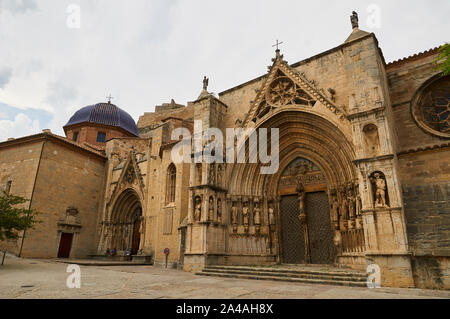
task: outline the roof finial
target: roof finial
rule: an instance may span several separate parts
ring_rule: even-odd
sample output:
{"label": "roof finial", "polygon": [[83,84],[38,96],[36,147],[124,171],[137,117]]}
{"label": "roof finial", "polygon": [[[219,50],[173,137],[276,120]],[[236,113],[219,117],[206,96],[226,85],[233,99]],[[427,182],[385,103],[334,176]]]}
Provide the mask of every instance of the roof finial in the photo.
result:
{"label": "roof finial", "polygon": [[272,45],[272,47],[276,47],[276,51],[275,51],[277,54],[278,56],[280,52],[279,48],[279,45],[283,44],[283,42],[278,42],[280,41],[276,40],[276,44],[274,45]]}
{"label": "roof finial", "polygon": [[207,92],[205,91],[207,91],[207,88],[209,84],[209,77],[208,79],[205,75],[203,81],[203,91]]}
{"label": "roof finial", "polygon": [[115,98],[114,97],[113,98],[111,94],[105,98],[109,99],[108,100],[108,104],[111,104],[111,100]]}
{"label": "roof finial", "polygon": [[352,27],[354,29],[359,27],[359,20],[358,15],[356,11],[353,11],[351,17],[350,15]]}

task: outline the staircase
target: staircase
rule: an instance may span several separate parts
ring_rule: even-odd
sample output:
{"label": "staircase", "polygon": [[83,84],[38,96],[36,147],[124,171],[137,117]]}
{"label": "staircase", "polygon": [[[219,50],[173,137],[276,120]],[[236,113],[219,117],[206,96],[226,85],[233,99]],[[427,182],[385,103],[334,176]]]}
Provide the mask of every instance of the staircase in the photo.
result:
{"label": "staircase", "polygon": [[367,275],[362,271],[334,267],[330,265],[285,265],[263,266],[218,266],[207,266],[200,272],[196,273],[197,275],[223,277],[245,279],[268,280],[315,284],[322,284],[361,287],[367,287]]}

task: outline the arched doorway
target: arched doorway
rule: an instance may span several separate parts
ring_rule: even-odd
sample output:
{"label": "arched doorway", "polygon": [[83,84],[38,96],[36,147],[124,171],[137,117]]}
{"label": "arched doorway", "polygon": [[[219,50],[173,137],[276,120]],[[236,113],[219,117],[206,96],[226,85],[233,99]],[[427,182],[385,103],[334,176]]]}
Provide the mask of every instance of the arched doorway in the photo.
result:
{"label": "arched doorway", "polygon": [[[262,198],[263,208],[266,212],[269,220],[269,210],[276,218],[271,223],[267,234],[270,238],[271,253],[275,254],[277,262],[296,263],[327,263],[350,264],[359,258],[363,258],[364,244],[364,233],[360,215],[350,215],[348,206],[355,206],[360,180],[354,163],[355,152],[351,142],[351,133],[346,126],[337,119],[327,118],[320,114],[313,114],[314,110],[305,111],[295,106],[277,110],[255,123],[255,128],[279,128],[279,169],[273,174],[264,175],[260,173],[261,163],[234,164],[230,173],[229,192],[238,199],[244,196],[256,196]],[[285,211],[284,200],[292,207],[292,218],[299,222],[299,205],[296,178],[291,186],[287,187],[282,186],[285,170],[299,158],[311,163],[314,173],[304,175],[310,178],[320,176],[321,183],[304,183],[305,191],[305,206],[314,207],[313,211],[321,210],[321,214],[315,214],[317,226],[309,225],[309,229],[326,228],[326,240],[323,239],[323,232],[319,230],[307,236],[309,242],[305,245],[305,235],[301,233],[303,229],[281,219],[281,214]],[[287,235],[282,233],[286,227],[294,227],[290,234],[297,234],[298,238],[291,238],[304,247],[304,253],[314,245],[316,253],[324,256],[299,257],[293,260],[286,260],[287,247],[283,247]],[[250,140],[247,140],[245,148],[250,149]],[[269,133],[267,145],[271,145],[271,137]],[[319,248],[323,245],[327,246],[329,250]],[[330,237],[336,250],[330,244]],[[301,251],[295,254],[303,256]]]}
{"label": "arched doorway", "polygon": [[137,254],[140,248],[143,225],[142,208],[141,202],[137,193],[131,189],[125,189],[118,197],[113,206],[109,223],[108,228],[109,237],[108,240],[107,248],[112,249],[116,249],[117,252],[125,251],[129,249],[133,255]]}
{"label": "arched doorway", "polygon": [[279,178],[278,192],[280,200],[280,222],[282,262],[291,264],[298,263],[329,264],[334,263],[337,251],[333,241],[333,230],[329,210],[327,191],[327,183],[325,177],[318,166],[305,158],[298,157],[285,167]]}

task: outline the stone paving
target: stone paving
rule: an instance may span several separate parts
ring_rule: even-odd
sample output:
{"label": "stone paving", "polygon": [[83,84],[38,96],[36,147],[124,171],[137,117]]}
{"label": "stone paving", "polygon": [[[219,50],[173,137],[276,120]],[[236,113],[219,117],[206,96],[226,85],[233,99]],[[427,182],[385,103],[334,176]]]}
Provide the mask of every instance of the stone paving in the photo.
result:
{"label": "stone paving", "polygon": [[4,299],[17,298],[71,298],[92,299],[137,298],[154,299],[158,298],[207,299],[212,298],[225,299],[247,299],[272,298],[276,299],[317,298],[347,299],[360,298],[368,299],[377,298],[450,298],[450,291],[444,291],[413,289],[383,288],[375,289],[321,285],[315,285],[284,282],[249,280],[245,280],[229,278],[202,277],[186,272],[149,266],[81,266],[81,289],[70,289],[66,287],[66,280],[69,275],[66,271],[68,264],[49,260],[20,259],[8,255],[4,266],[0,266],[0,298]]}

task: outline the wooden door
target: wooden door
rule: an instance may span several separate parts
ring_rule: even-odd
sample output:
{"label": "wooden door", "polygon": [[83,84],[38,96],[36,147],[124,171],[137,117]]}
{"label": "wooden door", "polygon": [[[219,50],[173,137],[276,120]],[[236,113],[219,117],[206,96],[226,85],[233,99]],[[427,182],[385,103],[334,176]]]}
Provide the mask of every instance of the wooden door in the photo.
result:
{"label": "wooden door", "polygon": [[140,228],[141,222],[139,219],[135,221],[133,229],[132,246],[132,247],[131,251],[132,255],[136,255],[138,253],[140,242]]}
{"label": "wooden door", "polygon": [[58,258],[69,258],[70,256],[70,252],[72,244],[73,236],[73,234],[69,233],[62,233],[61,236],[58,254]]}

